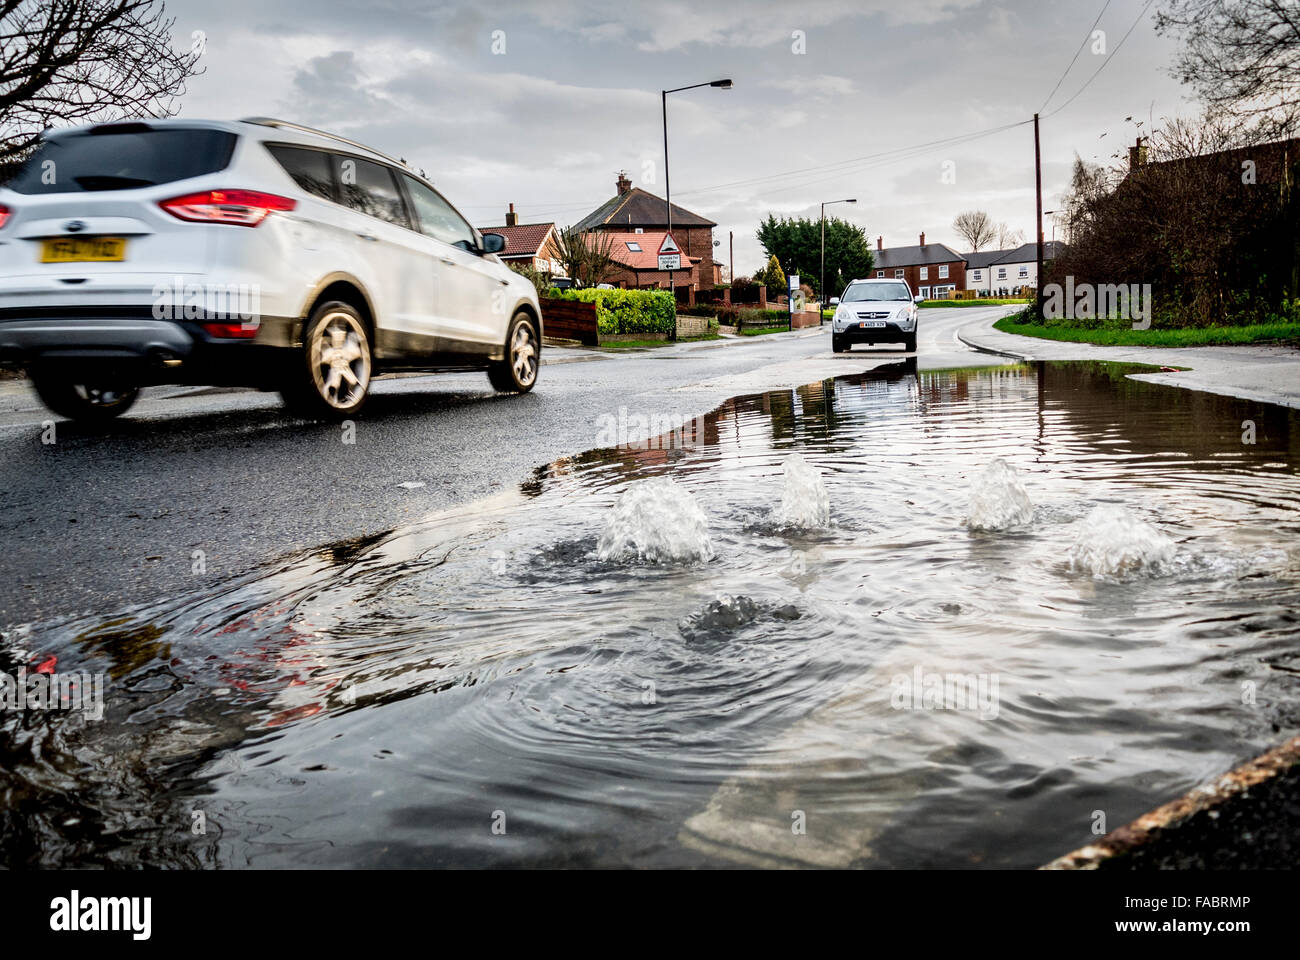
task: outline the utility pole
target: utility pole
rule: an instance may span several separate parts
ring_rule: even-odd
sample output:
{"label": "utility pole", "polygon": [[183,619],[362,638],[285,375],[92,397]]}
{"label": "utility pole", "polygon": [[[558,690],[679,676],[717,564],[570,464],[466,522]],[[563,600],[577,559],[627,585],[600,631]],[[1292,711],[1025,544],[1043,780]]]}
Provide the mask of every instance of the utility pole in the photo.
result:
{"label": "utility pole", "polygon": [[[663,127],[664,153],[665,197],[667,232],[666,236],[671,236],[672,222],[671,192],[670,188],[668,154],[668,140],[666,103],[667,91],[661,91]],[[677,340],[676,303],[674,280],[674,274],[671,269],[668,274],[669,284],[669,291],[674,300],[674,319],[670,338],[673,342]]]}
{"label": "utility pole", "polygon": [[[712,87],[724,89],[732,89],[732,79],[722,79],[714,81],[670,89],[661,91],[664,152],[665,199],[667,234],[671,236],[672,224],[672,214],[669,172],[666,100],[668,94],[705,87]],[[674,311],[676,307],[676,298],[674,282],[674,272],[669,269],[669,289],[674,299]],[[676,324],[674,323],[671,335],[672,340],[676,340]]]}
{"label": "utility pole", "polygon": [[734,272],[734,231],[729,231],[729,281],[734,288],[735,275]]}
{"label": "utility pole", "polygon": [[1039,124],[1039,115],[1034,113],[1034,122],[1035,171],[1036,187],[1036,287],[1035,296],[1036,310],[1041,318],[1043,300],[1044,257],[1043,228],[1042,223],[1043,213]]}

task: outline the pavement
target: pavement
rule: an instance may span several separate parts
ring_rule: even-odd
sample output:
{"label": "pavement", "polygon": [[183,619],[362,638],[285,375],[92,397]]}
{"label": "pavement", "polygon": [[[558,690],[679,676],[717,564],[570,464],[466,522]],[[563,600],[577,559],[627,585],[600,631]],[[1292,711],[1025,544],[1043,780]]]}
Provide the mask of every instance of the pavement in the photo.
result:
{"label": "pavement", "polygon": [[[0,629],[65,617],[110,616],[132,605],[183,595],[326,545],[373,537],[441,510],[527,484],[545,464],[601,446],[602,418],[620,413],[685,419],[708,412],[730,397],[856,373],[906,356],[895,346],[833,354],[827,326],[794,332],[613,351],[547,346],[537,388],[524,396],[497,395],[482,374],[411,375],[381,379],[351,436],[336,425],[289,416],[275,394],[242,389],[195,387],[150,388],[125,417],[99,428],[58,420],[43,408],[25,379],[0,382]],[[973,351],[955,339],[956,326],[973,318],[970,308],[926,310],[918,346],[919,369],[1009,362]],[[54,420],[54,443],[42,442]]]}
{"label": "pavement", "polygon": [[975,349],[1020,360],[1066,361],[1093,360],[1150,364],[1154,366],[1185,369],[1138,374],[1132,378],[1300,409],[1300,351],[1287,347],[1260,345],[1190,347],[1182,348],[1146,347],[1120,347],[1046,340],[998,331],[992,326],[998,317],[982,317],[960,327],[956,334],[963,344]]}

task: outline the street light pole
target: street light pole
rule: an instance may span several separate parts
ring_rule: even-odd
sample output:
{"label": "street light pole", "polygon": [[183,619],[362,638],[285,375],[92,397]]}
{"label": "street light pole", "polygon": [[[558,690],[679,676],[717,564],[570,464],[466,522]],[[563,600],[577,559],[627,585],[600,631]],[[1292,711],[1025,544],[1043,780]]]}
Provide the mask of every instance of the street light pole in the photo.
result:
{"label": "street light pole", "polygon": [[[661,91],[661,99],[663,126],[665,190],[665,201],[667,232],[666,236],[670,236],[672,228],[672,213],[669,168],[666,100],[668,93],[675,93],[707,86],[723,89],[731,89],[733,84],[731,79],[722,79],[709,82],[690,85]],[[668,270],[669,290],[674,299],[674,312],[676,303],[674,280],[674,271]],[[672,340],[676,340],[676,323],[674,319],[671,335]]]}
{"label": "street light pole", "polygon": [[849,203],[856,204],[856,198],[833,201],[822,202],[820,214],[821,234],[821,257],[819,283],[819,326],[824,322],[824,303],[826,299],[825,274],[825,206],[829,204],[842,203]]}

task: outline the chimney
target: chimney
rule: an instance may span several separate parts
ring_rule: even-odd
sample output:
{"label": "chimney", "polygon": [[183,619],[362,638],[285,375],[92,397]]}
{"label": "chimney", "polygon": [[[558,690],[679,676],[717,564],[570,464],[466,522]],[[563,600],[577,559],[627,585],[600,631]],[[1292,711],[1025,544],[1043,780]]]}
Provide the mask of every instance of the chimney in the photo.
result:
{"label": "chimney", "polygon": [[926,244],[925,237],[925,233],[922,231],[919,236],[920,246],[924,247]]}
{"label": "chimney", "polygon": [[1145,164],[1147,155],[1147,151],[1144,143],[1145,137],[1138,137],[1134,146],[1129,148],[1129,165],[1131,174],[1138,166]]}
{"label": "chimney", "polygon": [[628,178],[625,171],[620,171],[616,183],[617,190],[619,197],[628,193],[631,187],[631,182]]}
{"label": "chimney", "polygon": [[877,236],[877,247],[878,251],[883,251],[883,236]]}
{"label": "chimney", "polygon": [[510,227],[517,226],[518,222],[518,217],[514,209],[514,204],[510,202],[508,211],[506,215],[505,225]]}

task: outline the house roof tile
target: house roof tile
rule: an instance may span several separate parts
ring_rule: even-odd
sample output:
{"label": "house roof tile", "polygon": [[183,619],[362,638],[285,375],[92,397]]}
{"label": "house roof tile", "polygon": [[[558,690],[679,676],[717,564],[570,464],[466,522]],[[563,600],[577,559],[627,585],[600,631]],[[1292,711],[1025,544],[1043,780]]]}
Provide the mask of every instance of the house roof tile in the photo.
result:
{"label": "house roof tile", "polygon": [[480,232],[499,233],[507,239],[507,246],[500,256],[507,259],[526,256],[530,257],[535,256],[544,244],[548,236],[555,226],[553,222],[532,224],[522,224],[511,226],[495,226],[479,228]]}
{"label": "house roof tile", "polygon": [[[639,188],[631,188],[627,193],[616,195],[574,225],[577,230],[585,231],[606,227],[655,227],[666,228],[665,200]],[[672,204],[673,227],[715,227],[717,223],[676,205]]]}

